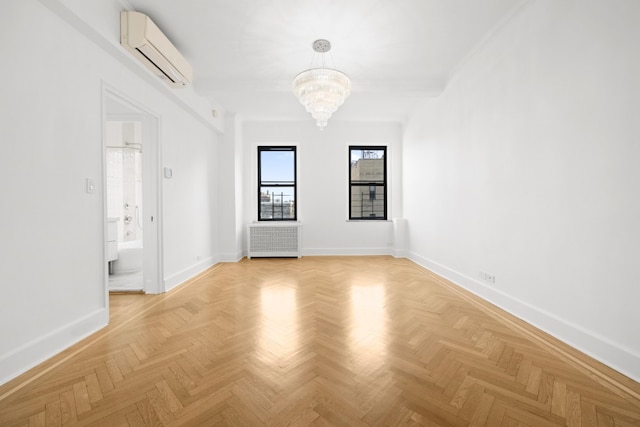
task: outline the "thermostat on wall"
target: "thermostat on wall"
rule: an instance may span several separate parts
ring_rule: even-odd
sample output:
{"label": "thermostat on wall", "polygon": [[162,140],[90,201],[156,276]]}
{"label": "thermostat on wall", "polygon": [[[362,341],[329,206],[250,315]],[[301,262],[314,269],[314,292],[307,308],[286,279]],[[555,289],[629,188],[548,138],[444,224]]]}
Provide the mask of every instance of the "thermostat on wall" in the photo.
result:
{"label": "thermostat on wall", "polygon": [[164,167],[164,177],[167,178],[172,178],[172,169],[168,167]]}

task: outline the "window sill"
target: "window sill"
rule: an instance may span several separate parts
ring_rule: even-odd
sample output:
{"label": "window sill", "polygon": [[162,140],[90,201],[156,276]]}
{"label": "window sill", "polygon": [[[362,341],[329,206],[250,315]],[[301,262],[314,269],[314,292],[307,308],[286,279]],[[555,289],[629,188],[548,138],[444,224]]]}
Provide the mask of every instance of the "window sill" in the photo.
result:
{"label": "window sill", "polygon": [[386,219],[349,219],[345,221],[348,222],[361,223],[384,222],[392,222],[392,220]]}

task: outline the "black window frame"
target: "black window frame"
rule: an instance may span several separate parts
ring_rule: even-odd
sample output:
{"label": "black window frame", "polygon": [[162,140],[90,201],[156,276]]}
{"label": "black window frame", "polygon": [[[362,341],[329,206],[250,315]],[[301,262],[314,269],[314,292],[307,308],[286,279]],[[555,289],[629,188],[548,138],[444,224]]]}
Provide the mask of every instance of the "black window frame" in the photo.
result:
{"label": "black window frame", "polygon": [[[349,145],[348,150],[348,187],[349,199],[348,214],[349,220],[358,221],[386,221],[388,218],[388,172],[388,160],[387,156],[388,152],[388,146],[384,145]],[[374,181],[362,181],[354,182],[352,178],[352,150],[363,151],[382,151],[384,160],[383,165],[383,180],[382,184]],[[354,186],[360,187],[363,186],[369,188],[369,194],[375,197],[376,189],[380,186],[384,195],[383,216],[355,216],[353,212],[353,201],[352,199]]]}
{"label": "black window frame", "polygon": [[[297,221],[298,216],[297,181],[297,146],[257,146],[257,217],[258,221]],[[264,187],[271,187],[293,188],[293,195],[294,213],[293,217],[281,218],[261,218],[261,189]],[[289,184],[289,180],[284,183],[281,181],[262,181],[262,152],[277,152],[281,151],[293,152],[293,184]]]}

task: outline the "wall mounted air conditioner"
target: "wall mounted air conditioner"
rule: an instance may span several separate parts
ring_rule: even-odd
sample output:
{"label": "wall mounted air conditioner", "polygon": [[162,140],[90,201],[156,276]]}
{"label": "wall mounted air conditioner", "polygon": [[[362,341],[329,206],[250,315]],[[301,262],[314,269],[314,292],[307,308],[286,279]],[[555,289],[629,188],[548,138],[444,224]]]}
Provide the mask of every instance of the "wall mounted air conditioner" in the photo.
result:
{"label": "wall mounted air conditioner", "polygon": [[154,73],[173,87],[186,87],[192,80],[192,67],[149,17],[141,13],[133,11],[121,11],[121,29],[120,44],[136,57]]}

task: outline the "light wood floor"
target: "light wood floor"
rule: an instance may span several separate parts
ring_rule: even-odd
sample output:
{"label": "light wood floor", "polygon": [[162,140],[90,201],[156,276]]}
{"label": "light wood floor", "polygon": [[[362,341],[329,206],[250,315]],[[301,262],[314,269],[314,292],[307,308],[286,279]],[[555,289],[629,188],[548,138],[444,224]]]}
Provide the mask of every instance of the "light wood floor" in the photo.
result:
{"label": "light wood floor", "polygon": [[112,322],[107,328],[0,388],[0,426],[25,425],[237,425],[254,426],[311,425],[546,426],[640,426],[640,386],[450,284],[409,261],[387,257],[305,257],[301,259],[254,259],[219,265],[197,279],[161,296],[111,295]]}

